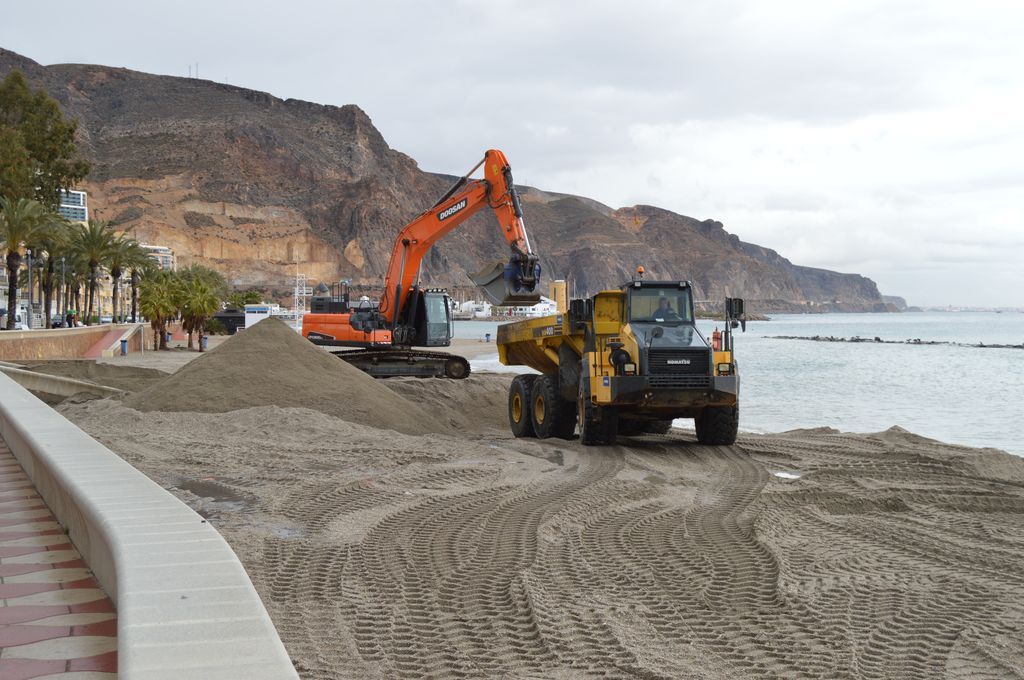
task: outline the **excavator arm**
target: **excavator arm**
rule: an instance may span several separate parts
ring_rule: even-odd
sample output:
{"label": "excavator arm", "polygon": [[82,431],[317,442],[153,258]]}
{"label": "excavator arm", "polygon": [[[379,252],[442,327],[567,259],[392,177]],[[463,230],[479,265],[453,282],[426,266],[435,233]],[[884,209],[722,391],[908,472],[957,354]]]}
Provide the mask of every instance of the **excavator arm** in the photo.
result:
{"label": "excavator arm", "polygon": [[[402,326],[402,315],[418,277],[422,260],[433,245],[484,207],[490,207],[497,218],[503,235],[512,250],[508,263],[499,261],[472,277],[495,305],[539,303],[540,293],[537,287],[540,271],[538,259],[532,252],[523,219],[519,196],[512,180],[511,169],[503,153],[498,150],[488,150],[483,159],[430,208],[415,218],[399,233],[386,271],[385,286],[378,310],[381,316],[395,329]],[[484,179],[469,179],[482,164],[484,169]]]}

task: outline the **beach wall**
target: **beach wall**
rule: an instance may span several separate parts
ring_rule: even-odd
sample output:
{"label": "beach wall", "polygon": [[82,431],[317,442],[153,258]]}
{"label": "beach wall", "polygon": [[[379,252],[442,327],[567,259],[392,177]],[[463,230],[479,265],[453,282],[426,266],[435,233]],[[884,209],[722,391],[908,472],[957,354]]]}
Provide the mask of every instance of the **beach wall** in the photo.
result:
{"label": "beach wall", "polygon": [[[123,324],[117,325],[105,324],[96,326],[61,329],[39,329],[23,331],[0,331],[0,361],[16,361],[83,358],[99,342],[116,331],[122,334],[140,325],[138,324]],[[144,334],[134,333],[129,344],[129,351],[140,351]],[[146,340],[148,349],[152,338]],[[113,337],[112,343],[118,339]]]}
{"label": "beach wall", "polygon": [[213,679],[242,677],[263,680],[298,677],[263,604],[236,555],[208,521],[6,376],[0,373],[0,434],[117,608],[119,678],[138,679],[175,677]]}

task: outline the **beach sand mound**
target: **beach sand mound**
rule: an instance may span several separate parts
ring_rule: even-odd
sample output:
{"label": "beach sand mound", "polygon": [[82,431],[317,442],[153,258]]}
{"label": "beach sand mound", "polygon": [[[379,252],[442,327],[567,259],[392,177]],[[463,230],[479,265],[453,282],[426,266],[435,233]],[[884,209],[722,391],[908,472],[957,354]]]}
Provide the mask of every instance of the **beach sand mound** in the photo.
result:
{"label": "beach sand mound", "polygon": [[106,364],[101,364],[91,360],[73,359],[69,360],[51,360],[28,363],[27,367],[34,372],[86,381],[131,392],[140,391],[167,377],[168,373],[156,369]]}
{"label": "beach sand mound", "polygon": [[441,431],[443,425],[421,407],[390,390],[380,382],[315,346],[278,319],[270,318],[259,323],[183,367],[174,374],[138,393],[124,398],[125,405],[140,411],[149,411],[221,413],[259,406],[271,406],[309,408],[347,421],[409,434],[421,434]]}
{"label": "beach sand mound", "polygon": [[495,429],[508,432],[507,404],[509,385],[513,376],[506,374],[474,374],[463,380],[407,378],[393,378],[383,381],[388,388],[412,402],[428,404],[432,414],[450,428],[478,432]]}

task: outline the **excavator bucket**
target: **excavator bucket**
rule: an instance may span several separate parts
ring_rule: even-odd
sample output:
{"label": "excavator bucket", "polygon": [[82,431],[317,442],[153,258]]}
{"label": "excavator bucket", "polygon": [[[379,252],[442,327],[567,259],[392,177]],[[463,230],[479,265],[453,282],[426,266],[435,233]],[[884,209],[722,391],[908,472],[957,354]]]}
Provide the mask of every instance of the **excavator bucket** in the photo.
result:
{"label": "excavator bucket", "polygon": [[473,283],[481,288],[489,301],[496,306],[527,306],[537,304],[540,300],[540,291],[536,289],[535,278],[533,286],[523,285],[521,277],[517,276],[518,265],[514,263],[507,263],[499,260],[487,266],[479,272],[470,276]]}

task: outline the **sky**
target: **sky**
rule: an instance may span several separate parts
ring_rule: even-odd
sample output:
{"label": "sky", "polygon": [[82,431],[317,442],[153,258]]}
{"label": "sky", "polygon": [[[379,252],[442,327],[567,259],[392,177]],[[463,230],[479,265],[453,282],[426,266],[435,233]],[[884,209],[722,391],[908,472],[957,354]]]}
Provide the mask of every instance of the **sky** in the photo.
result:
{"label": "sky", "polygon": [[699,219],[716,219],[741,239],[774,249],[797,264],[862,274],[876,280],[882,293],[904,296],[910,304],[1024,307],[1024,39],[1024,3],[1013,1],[947,1],[625,0],[484,2],[480,1],[273,2],[72,2],[56,1],[6,6],[0,26],[0,45],[42,63],[94,63],[185,77],[198,62],[199,77],[325,104],[356,104],[368,113],[391,147],[410,155],[426,170],[461,175],[489,148],[501,148],[509,158],[517,183],[588,196],[611,206],[656,205]]}

